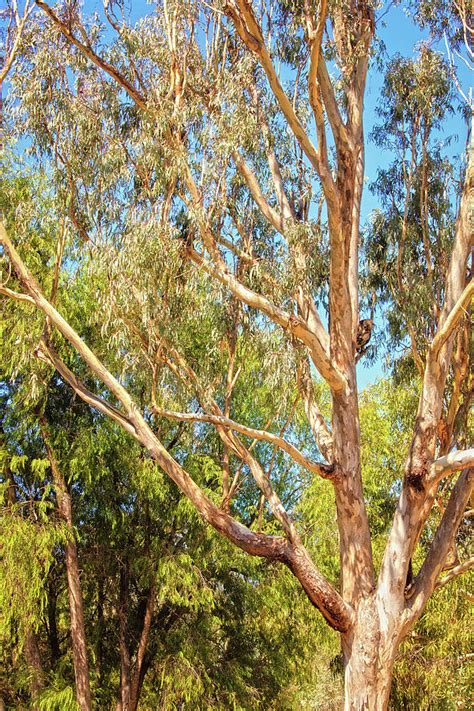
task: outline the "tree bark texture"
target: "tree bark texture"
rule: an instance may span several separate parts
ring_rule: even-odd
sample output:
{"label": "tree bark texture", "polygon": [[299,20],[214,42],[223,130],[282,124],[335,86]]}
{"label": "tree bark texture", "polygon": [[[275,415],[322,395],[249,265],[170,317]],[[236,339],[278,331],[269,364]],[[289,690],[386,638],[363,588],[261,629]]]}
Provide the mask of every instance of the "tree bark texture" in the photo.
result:
{"label": "tree bark texture", "polygon": [[40,693],[44,686],[44,678],[38,642],[35,632],[32,630],[27,633],[25,640],[24,647],[25,656],[30,672],[30,684],[31,696],[33,703],[32,708],[37,711],[37,707],[36,702]]}
{"label": "tree bark texture", "polygon": [[76,688],[76,700],[81,711],[91,711],[91,702],[90,681],[84,618],[83,603],[78,556],[74,535],[71,500],[67,487],[50,442],[46,419],[42,416],[40,424],[43,440],[45,444],[53,476],[58,508],[60,515],[65,522],[70,536],[65,546],[65,557],[71,628],[71,637]]}

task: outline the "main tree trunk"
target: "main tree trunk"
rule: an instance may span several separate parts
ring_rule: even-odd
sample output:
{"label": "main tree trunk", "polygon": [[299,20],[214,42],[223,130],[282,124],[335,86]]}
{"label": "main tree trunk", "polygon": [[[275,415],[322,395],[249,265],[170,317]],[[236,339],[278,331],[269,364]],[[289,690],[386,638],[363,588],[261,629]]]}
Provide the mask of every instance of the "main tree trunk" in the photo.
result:
{"label": "main tree trunk", "polygon": [[342,637],[342,647],[344,663],[345,700],[344,711],[385,711],[388,707],[392,681],[393,665],[400,641],[401,623],[396,621],[398,616],[387,616],[386,602],[374,595],[360,601],[354,627]]}

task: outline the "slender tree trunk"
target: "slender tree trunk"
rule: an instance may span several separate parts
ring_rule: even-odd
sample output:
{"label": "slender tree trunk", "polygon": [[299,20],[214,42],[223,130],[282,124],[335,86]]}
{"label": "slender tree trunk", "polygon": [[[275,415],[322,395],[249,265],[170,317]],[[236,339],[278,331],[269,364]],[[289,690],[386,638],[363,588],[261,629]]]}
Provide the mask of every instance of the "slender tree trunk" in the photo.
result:
{"label": "slender tree trunk", "polygon": [[48,639],[50,651],[51,668],[54,668],[60,657],[60,649],[56,617],[57,599],[57,594],[52,583],[50,582],[48,588],[48,601],[47,605],[48,627],[47,631],[48,633]]}
{"label": "slender tree trunk", "polygon": [[88,662],[82,599],[82,595],[76,546],[74,541],[69,541],[66,545],[66,564],[71,622],[71,633],[76,686],[76,698],[81,711],[89,711],[91,707],[91,699]]}
{"label": "slender tree trunk", "polygon": [[96,669],[99,688],[101,688],[103,680],[104,664],[104,645],[103,636],[105,628],[104,614],[105,578],[100,578],[98,582],[97,589],[96,626],[97,624],[96,663]]}
{"label": "slender tree trunk", "polygon": [[120,646],[120,699],[117,705],[117,711],[131,711],[131,663],[127,632],[128,612],[128,572],[126,564],[122,564],[120,571],[119,596],[119,624]]}
{"label": "slender tree trunk", "polygon": [[81,711],[91,711],[91,698],[88,661],[84,619],[83,604],[77,549],[74,537],[71,500],[70,496],[50,443],[46,420],[41,418],[40,427],[50,463],[54,481],[58,508],[61,516],[66,523],[70,536],[65,548],[65,555],[71,627],[71,636],[76,688],[76,700]]}
{"label": "slender tree trunk", "polygon": [[154,584],[148,593],[146,607],[143,619],[143,624],[138,647],[137,649],[131,684],[130,711],[136,711],[143,682],[144,676],[144,662],[147,644],[152,623],[155,603],[155,597],[156,589]]}
{"label": "slender tree trunk", "polygon": [[30,670],[30,686],[31,696],[33,703],[32,705],[33,711],[36,711],[37,707],[35,702],[44,686],[44,678],[39,649],[37,638],[34,631],[29,631],[26,636],[24,646],[24,651],[27,664]]}

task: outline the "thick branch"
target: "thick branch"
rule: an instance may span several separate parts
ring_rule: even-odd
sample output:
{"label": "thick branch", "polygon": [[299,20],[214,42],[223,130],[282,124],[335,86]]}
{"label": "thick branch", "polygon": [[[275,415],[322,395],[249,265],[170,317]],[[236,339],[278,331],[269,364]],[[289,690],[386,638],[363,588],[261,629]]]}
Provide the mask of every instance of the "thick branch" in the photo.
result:
{"label": "thick branch", "polygon": [[300,582],[307,594],[314,589],[318,590],[318,598],[325,601],[325,611],[323,614],[331,627],[340,631],[346,631],[352,626],[353,618],[353,611],[351,607],[344,602],[315,567],[310,558],[305,548],[301,547],[294,547],[291,551],[286,563],[296,577]]}
{"label": "thick branch", "polygon": [[36,305],[47,315],[51,322],[64,336],[82,357],[87,365],[120,401],[127,411],[127,416],[123,415],[107,403],[89,393],[60,361],[49,346],[42,345],[48,357],[54,359],[54,365],[61,368],[61,373],[82,398],[93,398],[93,406],[107,414],[118,422],[139,441],[192,502],[204,517],[206,521],[241,548],[262,556],[281,559],[281,555],[276,555],[285,539],[260,538],[244,526],[230,517],[223,514],[210,500],[195,483],[189,475],[170,455],[147,424],[127,391],[102,364],[74,330],[44,297],[39,286],[22,261],[8,237],[2,224],[0,222],[0,242],[4,247],[10,258],[19,278],[35,300]]}
{"label": "thick branch", "polygon": [[[207,522],[236,545],[250,554],[284,562],[290,567],[303,586],[311,601],[322,613],[330,625],[340,631],[346,631],[351,623],[351,611],[336,591],[315,567],[304,548],[291,546],[284,538],[255,533],[222,511],[212,503],[186,472],[168,453],[143,420],[141,428],[134,424],[133,435],[150,453],[157,462],[192,502]],[[84,389],[77,389],[78,394],[84,399]],[[118,419],[119,423],[125,428],[123,420]],[[96,402],[95,407],[99,408]]]}
{"label": "thick branch", "polygon": [[322,53],[318,60],[317,75],[318,81],[327,115],[329,121],[336,145],[339,151],[344,150],[352,150],[352,145],[336,99],[333,86],[328,72],[326,63]]}
{"label": "thick branch", "polygon": [[273,433],[248,427],[225,417],[195,413],[186,413],[174,412],[158,408],[155,413],[163,417],[182,421],[195,422],[205,422],[224,427],[261,441],[266,441],[277,446],[291,456],[293,460],[306,469],[325,478],[330,478],[335,467],[319,463],[309,459],[290,443],[283,438]]}
{"label": "thick branch", "polygon": [[312,12],[306,10],[309,37],[311,49],[309,73],[308,74],[308,82],[309,98],[316,124],[318,139],[318,148],[321,159],[324,163],[327,170],[330,171],[327,153],[327,145],[324,115],[320,94],[320,88],[318,82],[318,68],[321,55],[321,45],[324,29],[326,23],[327,7],[327,0],[321,0],[320,10],[317,27],[314,27]]}
{"label": "thick branch", "polygon": [[425,560],[412,586],[407,592],[409,596],[408,615],[411,621],[417,619],[434,589],[438,578],[442,571],[448,554],[453,544],[457,530],[461,522],[474,485],[474,467],[461,473],[453,489],[448,503]]}
{"label": "thick branch", "polygon": [[447,334],[446,340],[434,350],[432,345],[428,352],[414,433],[405,469],[405,480],[382,564],[381,577],[384,581],[383,586],[388,590],[389,578],[396,579],[400,593],[405,583],[409,561],[432,506],[435,485],[426,486],[431,473],[430,465],[434,458],[437,428],[441,415],[445,387],[452,354],[452,327],[446,325],[453,322],[455,317],[461,310],[460,305],[465,294],[466,264],[472,244],[472,200],[474,193],[474,144],[469,151],[464,189],[461,200],[454,241],[445,283],[445,299],[440,319],[438,334]]}
{"label": "thick branch", "polygon": [[474,295],[474,279],[467,284],[467,285],[448,315],[432,341],[431,348],[434,355],[436,355],[453,332],[460,320],[466,313],[466,309],[472,300]]}
{"label": "thick branch", "polygon": [[251,307],[259,310],[302,342],[309,348],[314,362],[318,370],[334,391],[341,390],[346,387],[346,380],[339,370],[332,364],[327,351],[323,349],[319,340],[300,317],[289,314],[273,304],[265,297],[251,290],[238,281],[229,271],[226,266],[222,267],[216,266],[207,261],[200,253],[193,249],[189,249],[188,254],[191,259],[208,273],[230,289],[237,298]]}
{"label": "thick branch", "polygon": [[312,431],[319,449],[327,461],[332,463],[334,458],[334,447],[332,435],[316,403],[313,385],[311,378],[310,369],[307,359],[302,365],[298,384],[300,392],[302,396],[305,411]]}
{"label": "thick branch", "polygon": [[442,478],[453,472],[465,469],[474,466],[474,449],[467,450],[450,452],[434,461],[431,468],[430,477],[430,481],[437,482]]}
{"label": "thick branch", "polygon": [[236,166],[240,174],[246,183],[257,205],[266,219],[280,234],[284,234],[284,221],[283,216],[278,214],[270,205],[264,195],[257,180],[255,175],[244,160],[238,151],[234,150],[232,153]]}

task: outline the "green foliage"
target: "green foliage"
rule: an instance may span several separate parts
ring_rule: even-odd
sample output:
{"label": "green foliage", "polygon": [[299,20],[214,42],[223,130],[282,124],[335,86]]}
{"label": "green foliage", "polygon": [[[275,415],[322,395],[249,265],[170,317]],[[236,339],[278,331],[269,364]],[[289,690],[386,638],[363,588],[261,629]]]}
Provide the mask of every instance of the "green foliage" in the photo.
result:
{"label": "green foliage", "polygon": [[471,662],[472,642],[471,626],[472,614],[472,601],[468,590],[472,590],[472,575],[468,575],[463,579],[455,582],[435,593],[429,602],[426,610],[415,631],[410,634],[402,646],[395,669],[395,680],[392,703],[394,709],[419,709],[423,711],[431,709],[467,709],[472,688],[472,666]]}
{"label": "green foliage", "polygon": [[[372,138],[376,145],[391,152],[395,158],[388,168],[380,169],[370,190],[380,198],[380,207],[373,212],[364,239],[364,253],[366,261],[365,282],[366,292],[376,298],[386,319],[386,332],[382,334],[389,360],[399,381],[407,382],[414,376],[413,347],[423,357],[435,326],[437,309],[442,301],[445,276],[454,233],[455,215],[454,211],[459,189],[452,160],[446,155],[450,140],[441,130],[443,118],[454,111],[456,102],[450,68],[439,53],[423,45],[415,59],[396,57],[389,62],[385,76],[382,99],[376,111],[382,120],[373,131]],[[405,344],[406,348],[400,352],[400,344]]]}
{"label": "green foliage", "polygon": [[79,708],[75,699],[74,687],[68,686],[63,688],[57,689],[50,687],[40,695],[37,704],[39,711],[78,711]]}
{"label": "green foliage", "polygon": [[2,560],[0,570],[1,591],[0,596],[1,622],[0,634],[7,635],[12,625],[16,626],[22,637],[27,629],[38,625],[47,600],[45,584],[49,569],[52,564],[55,547],[64,543],[67,535],[61,526],[42,525],[34,520],[42,517],[41,513],[32,511],[29,519],[17,514],[2,516],[0,534],[2,541]]}

